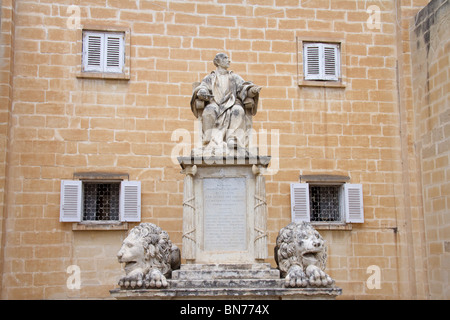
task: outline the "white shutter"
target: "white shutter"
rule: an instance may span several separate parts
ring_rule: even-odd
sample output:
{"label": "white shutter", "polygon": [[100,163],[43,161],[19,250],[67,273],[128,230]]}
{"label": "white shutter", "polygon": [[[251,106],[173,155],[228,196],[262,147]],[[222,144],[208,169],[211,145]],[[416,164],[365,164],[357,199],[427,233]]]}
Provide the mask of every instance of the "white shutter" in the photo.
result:
{"label": "white shutter", "polygon": [[105,72],[118,73],[122,73],[124,64],[124,34],[106,34],[105,41],[106,51]]}
{"label": "white shutter", "polygon": [[121,183],[120,204],[120,216],[122,222],[141,222],[141,181],[124,181]]}
{"label": "white shutter", "polygon": [[85,32],[84,36],[83,47],[83,64],[85,72],[103,72],[104,50],[103,46],[104,40],[104,34],[96,32]]}
{"label": "white shutter", "polygon": [[321,47],[320,44],[305,44],[304,49],[304,68],[305,80],[320,80],[321,73],[320,70],[320,51]]}
{"label": "white shutter", "polygon": [[82,216],[82,182],[78,181],[63,180],[61,183],[61,189],[60,212],[60,222],[81,222]]}
{"label": "white shutter", "polygon": [[346,218],[346,223],[364,223],[363,195],[362,184],[344,184],[344,193],[345,197],[344,202]]}
{"label": "white shutter", "polygon": [[310,223],[310,211],[309,188],[309,184],[293,183],[295,184],[291,184],[291,209],[292,221],[297,222],[305,221]]}
{"label": "white shutter", "polygon": [[324,66],[324,70],[323,79],[326,80],[338,81],[339,79],[340,59],[339,52],[337,44],[324,44],[323,46]]}
{"label": "white shutter", "polygon": [[317,43],[308,43],[304,45],[304,70],[305,80],[317,80],[338,81],[340,74],[340,55],[339,44]]}

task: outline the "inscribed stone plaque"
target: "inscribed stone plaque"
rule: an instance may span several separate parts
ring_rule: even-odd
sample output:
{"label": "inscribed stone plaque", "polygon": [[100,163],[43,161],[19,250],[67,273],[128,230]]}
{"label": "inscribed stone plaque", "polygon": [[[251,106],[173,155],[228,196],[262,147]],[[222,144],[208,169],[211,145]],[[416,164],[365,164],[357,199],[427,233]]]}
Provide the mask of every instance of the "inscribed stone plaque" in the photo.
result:
{"label": "inscribed stone plaque", "polygon": [[204,251],[242,251],[247,249],[246,226],[246,178],[207,178],[203,180],[204,208]]}

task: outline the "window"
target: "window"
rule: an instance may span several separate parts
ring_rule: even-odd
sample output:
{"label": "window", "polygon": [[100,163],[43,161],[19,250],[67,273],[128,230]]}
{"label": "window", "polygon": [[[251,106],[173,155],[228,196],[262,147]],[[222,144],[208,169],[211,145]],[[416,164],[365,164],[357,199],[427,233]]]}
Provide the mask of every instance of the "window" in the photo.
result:
{"label": "window", "polygon": [[315,185],[310,185],[309,189],[310,195],[310,218],[311,222],[342,222],[340,206],[341,186]]}
{"label": "window", "polygon": [[358,184],[343,184],[339,185],[321,184],[296,183],[291,185],[291,212],[293,221],[306,221],[314,223],[364,223],[363,199],[362,185]]}
{"label": "window", "polygon": [[83,61],[82,63],[83,67],[82,72],[109,73],[124,73],[125,59],[125,32],[110,32],[88,31],[83,31]]}
{"label": "window", "polygon": [[83,194],[84,198],[83,205],[83,221],[119,221],[119,217],[120,183],[115,182],[111,183],[105,182],[87,182],[83,184]]}
{"label": "window", "polygon": [[304,77],[305,80],[336,81],[339,81],[340,75],[340,45],[331,43],[307,43],[303,44]]}
{"label": "window", "polygon": [[60,222],[101,222],[106,222],[140,222],[141,218],[141,183],[133,181],[87,181],[63,180],[61,183],[61,195]]}

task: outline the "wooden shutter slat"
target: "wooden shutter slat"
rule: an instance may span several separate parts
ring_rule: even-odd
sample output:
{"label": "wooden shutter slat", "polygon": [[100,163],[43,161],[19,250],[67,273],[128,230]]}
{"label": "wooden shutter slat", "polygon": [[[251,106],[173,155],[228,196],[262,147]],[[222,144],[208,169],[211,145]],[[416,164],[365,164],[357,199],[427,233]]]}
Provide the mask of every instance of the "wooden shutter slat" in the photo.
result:
{"label": "wooden shutter slat", "polygon": [[121,183],[120,206],[120,211],[121,221],[126,222],[141,222],[141,182],[137,181],[124,181]]}
{"label": "wooden shutter slat", "polygon": [[316,45],[309,44],[305,45],[305,79],[307,80],[315,80],[320,79],[320,45]]}
{"label": "wooden shutter slat", "polygon": [[82,208],[82,182],[80,181],[63,180],[61,183],[61,189],[60,212],[60,222],[81,222]]}
{"label": "wooden shutter slat", "polygon": [[363,195],[362,184],[344,184],[345,196],[345,204],[346,218],[346,222],[351,223],[364,223],[364,218]]}
{"label": "wooden shutter slat", "polygon": [[309,185],[307,184],[295,183],[291,185],[291,210],[292,220],[297,222],[304,221],[310,222],[310,215],[309,192]]}

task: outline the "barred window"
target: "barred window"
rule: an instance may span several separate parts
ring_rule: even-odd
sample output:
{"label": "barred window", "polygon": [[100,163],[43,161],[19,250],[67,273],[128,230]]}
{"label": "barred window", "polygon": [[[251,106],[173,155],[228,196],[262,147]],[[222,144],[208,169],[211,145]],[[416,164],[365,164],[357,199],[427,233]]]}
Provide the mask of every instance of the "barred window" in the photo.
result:
{"label": "barred window", "polygon": [[95,181],[91,180],[87,181],[75,180],[61,180],[61,189],[60,218],[61,222],[126,222],[141,222],[141,181],[111,181],[99,180]]}
{"label": "barred window", "polygon": [[342,186],[315,185],[310,185],[310,206],[311,222],[341,222],[341,209],[340,203]]}
{"label": "barred window", "polygon": [[[363,189],[361,184],[356,184],[344,183],[339,185],[335,184],[320,183],[316,184],[302,183],[291,183],[291,209],[292,221],[303,221],[321,224],[364,223]],[[336,180],[332,177],[326,176],[324,180],[321,176],[313,176],[319,181]]]}
{"label": "barred window", "polygon": [[120,189],[120,183],[115,182],[113,183],[87,182],[83,184],[84,205],[83,218],[84,221],[119,221],[119,211]]}

